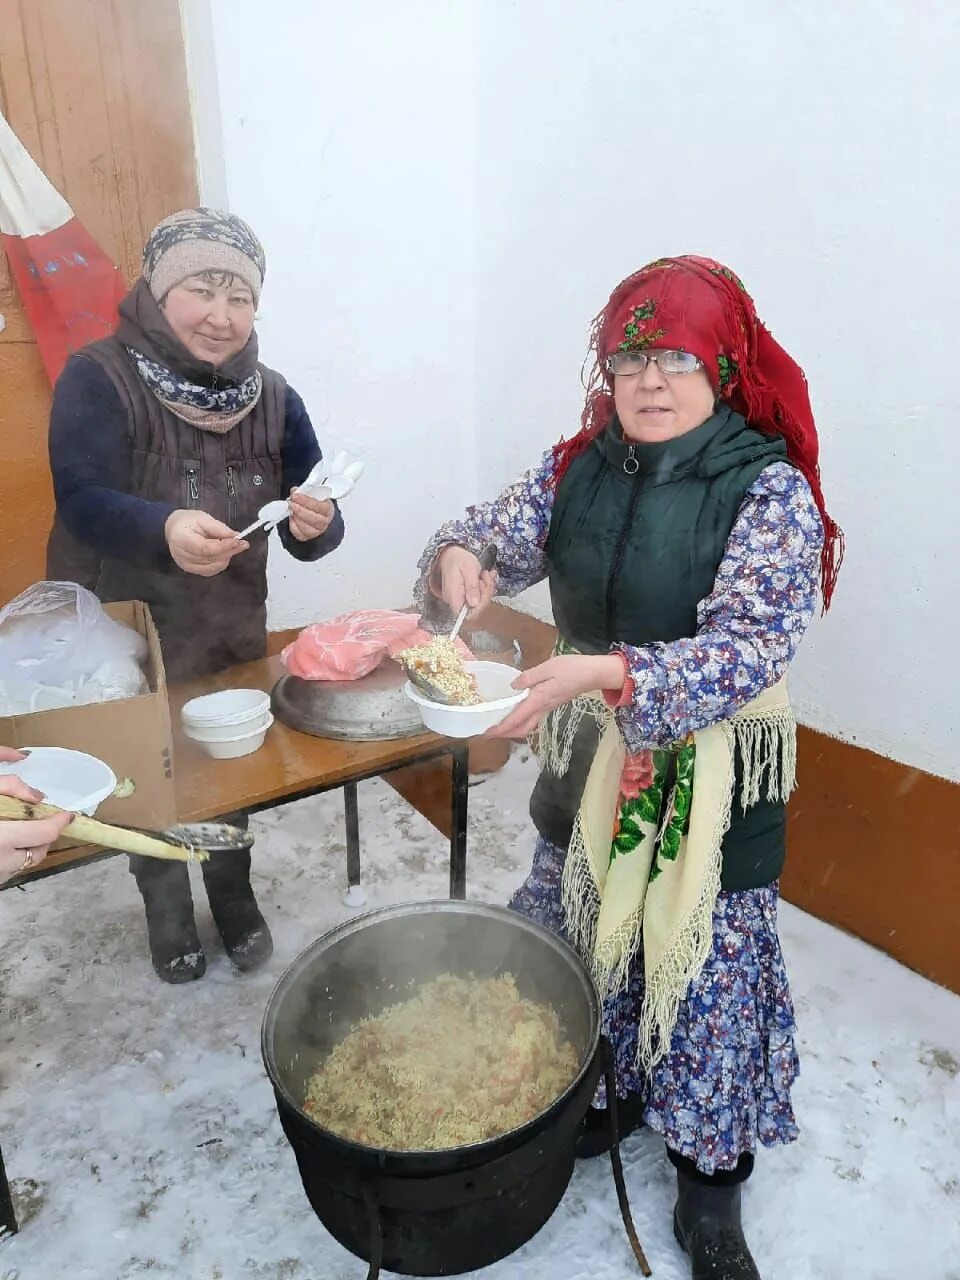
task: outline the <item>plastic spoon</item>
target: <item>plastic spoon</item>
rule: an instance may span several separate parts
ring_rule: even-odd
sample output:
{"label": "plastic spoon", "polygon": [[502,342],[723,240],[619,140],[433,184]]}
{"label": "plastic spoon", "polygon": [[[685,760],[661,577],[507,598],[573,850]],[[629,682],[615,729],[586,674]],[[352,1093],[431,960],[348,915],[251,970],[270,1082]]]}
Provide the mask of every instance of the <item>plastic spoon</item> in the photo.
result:
{"label": "plastic spoon", "polygon": [[[364,464],[358,460],[350,461],[345,453],[339,453],[330,466],[323,460],[317,463],[308,475],[303,484],[298,487],[298,492],[321,501],[326,500],[339,501],[350,492],[363,472]],[[236,540],[243,539],[263,526],[268,532],[290,516],[290,506],[287,500],[278,499],[265,504],[258,512],[258,519],[246,528],[235,535]]]}

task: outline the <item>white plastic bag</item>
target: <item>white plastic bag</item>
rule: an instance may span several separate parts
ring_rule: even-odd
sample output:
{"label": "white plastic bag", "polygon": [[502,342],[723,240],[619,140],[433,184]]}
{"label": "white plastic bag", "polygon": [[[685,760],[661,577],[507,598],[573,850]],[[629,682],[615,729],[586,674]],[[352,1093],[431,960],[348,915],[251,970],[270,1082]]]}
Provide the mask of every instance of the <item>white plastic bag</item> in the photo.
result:
{"label": "white plastic bag", "polygon": [[140,664],[147,656],[147,642],[135,631],[110,618],[92,592],[74,583],[42,582],[33,585],[0,610],[0,714],[19,714],[71,705],[134,696],[147,690]]}

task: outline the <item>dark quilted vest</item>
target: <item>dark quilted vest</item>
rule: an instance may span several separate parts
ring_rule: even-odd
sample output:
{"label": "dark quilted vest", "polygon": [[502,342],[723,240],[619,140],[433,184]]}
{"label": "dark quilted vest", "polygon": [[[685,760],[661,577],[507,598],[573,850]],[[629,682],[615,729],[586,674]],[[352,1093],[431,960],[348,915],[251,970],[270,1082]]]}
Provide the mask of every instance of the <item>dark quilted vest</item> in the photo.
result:
{"label": "dark quilted vest", "polygon": [[[253,412],[223,435],[201,430],[178,419],[147,390],[117,338],[111,337],[87,346],[80,354],[105,369],[127,411],[132,457],[129,493],[140,498],[204,511],[238,530],[253,522],[263,503],[281,496],[281,454],[285,425],[285,382],[281,375],[260,365],[264,390]],[[183,572],[170,560],[153,570],[129,563],[121,555],[103,557],[72,537],[58,519],[48,548],[48,576],[87,584],[103,602],[136,599],[148,603],[159,633],[169,680],[209,673],[263,656],[266,650],[267,537],[252,537],[249,550],[234,559],[223,573],[209,579]]]}
{"label": "dark quilted vest", "polygon": [[[711,592],[729,535],[747,491],[767,465],[787,458],[783,441],[756,432],[726,406],[700,428],[665,444],[628,446],[617,423],[571,464],[556,493],[547,545],[548,572],[555,620],[561,635],[584,653],[604,653],[616,641],[637,645],[672,641],[696,634],[698,603]],[[763,802],[743,814],[737,804],[724,847],[723,888],[749,888],[768,883],[781,873],[785,847],[785,807]],[[595,727],[582,727],[572,768],[562,780],[542,774],[533,793],[530,812],[541,834],[563,846],[567,845],[596,742]]]}

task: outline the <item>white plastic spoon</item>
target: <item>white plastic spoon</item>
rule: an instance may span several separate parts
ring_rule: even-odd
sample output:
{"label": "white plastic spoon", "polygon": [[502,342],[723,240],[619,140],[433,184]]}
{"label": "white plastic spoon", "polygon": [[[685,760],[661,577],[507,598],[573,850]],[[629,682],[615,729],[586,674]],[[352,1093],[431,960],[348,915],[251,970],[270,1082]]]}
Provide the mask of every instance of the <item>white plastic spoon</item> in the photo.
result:
{"label": "white plastic spoon", "polygon": [[[326,500],[339,501],[351,491],[364,470],[364,464],[358,460],[349,460],[347,453],[338,453],[330,466],[323,459],[316,464],[297,491],[321,501]],[[277,499],[265,504],[258,512],[258,520],[235,535],[235,539],[243,539],[263,526],[268,532],[290,516],[289,501]]]}

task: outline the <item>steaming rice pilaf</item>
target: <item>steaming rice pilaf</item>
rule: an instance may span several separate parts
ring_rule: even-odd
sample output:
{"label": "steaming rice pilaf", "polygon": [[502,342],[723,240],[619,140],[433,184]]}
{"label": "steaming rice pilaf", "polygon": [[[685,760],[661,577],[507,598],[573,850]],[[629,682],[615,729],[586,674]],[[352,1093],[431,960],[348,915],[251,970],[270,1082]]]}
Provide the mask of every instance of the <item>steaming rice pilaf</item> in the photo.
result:
{"label": "steaming rice pilaf", "polygon": [[521,1126],[551,1104],[575,1078],[579,1062],[573,1046],[563,1038],[554,1010],[521,997],[512,974],[480,981],[447,974],[421,986],[417,995],[357,1024],[308,1081],[304,1111],[323,1127],[360,1143],[394,1151],[439,1150],[480,1142]]}

